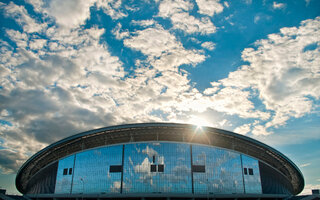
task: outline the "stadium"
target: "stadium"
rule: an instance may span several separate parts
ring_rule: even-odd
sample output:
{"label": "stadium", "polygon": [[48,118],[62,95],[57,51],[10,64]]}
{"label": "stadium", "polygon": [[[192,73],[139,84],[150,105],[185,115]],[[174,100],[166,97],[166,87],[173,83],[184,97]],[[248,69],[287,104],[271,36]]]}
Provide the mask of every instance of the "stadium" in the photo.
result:
{"label": "stadium", "polygon": [[199,127],[187,124],[167,123],[142,123],[107,127],[85,132],[68,137],[50,145],[37,153],[24,163],[18,172],[16,179],[16,186],[19,191],[30,199],[161,199],[280,199],[284,199],[300,193],[304,187],[304,178],[298,167],[283,154],[269,146],[248,137],[224,130],[207,127]]}

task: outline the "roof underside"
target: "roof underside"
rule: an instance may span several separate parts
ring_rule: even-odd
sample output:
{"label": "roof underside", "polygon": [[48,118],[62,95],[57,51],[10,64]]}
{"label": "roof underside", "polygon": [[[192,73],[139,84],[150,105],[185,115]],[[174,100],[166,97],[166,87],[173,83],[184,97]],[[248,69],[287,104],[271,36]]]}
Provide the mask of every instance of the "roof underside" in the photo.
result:
{"label": "roof underside", "polygon": [[19,170],[16,180],[16,184],[17,188],[21,193],[25,193],[27,184],[33,176],[40,170],[49,164],[71,154],[88,149],[108,145],[122,143],[150,141],[166,141],[183,142],[209,145],[229,149],[243,153],[256,158],[259,160],[268,164],[284,175],[292,185],[294,194],[301,192],[304,186],[304,180],[302,175],[298,168],[286,157],[274,149],[262,143],[247,137],[224,130],[206,127],[201,130],[201,134],[195,132],[195,126],[186,124],[160,123],[149,123],[145,124],[137,124],[108,127],[82,133],[66,138],[51,145],[42,150],[30,158]]}

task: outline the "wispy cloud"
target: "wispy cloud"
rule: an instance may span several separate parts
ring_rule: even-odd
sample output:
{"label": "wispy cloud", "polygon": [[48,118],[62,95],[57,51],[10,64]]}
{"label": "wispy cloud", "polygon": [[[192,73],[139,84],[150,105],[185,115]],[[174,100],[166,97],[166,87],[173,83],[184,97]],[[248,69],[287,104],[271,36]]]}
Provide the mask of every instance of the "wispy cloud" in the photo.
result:
{"label": "wispy cloud", "polygon": [[[165,18],[169,18],[172,22],[174,29],[179,29],[184,31],[189,34],[196,33],[207,34],[211,34],[216,32],[216,28],[208,17],[203,17],[199,19],[189,14],[189,12],[194,6],[191,2],[187,1],[179,1],[165,0],[160,3],[159,7],[159,11],[158,16]],[[200,11],[213,16],[213,13],[219,11],[212,10],[216,8],[211,6],[205,8],[201,5],[206,2],[199,1],[200,5]],[[220,5],[219,3],[216,4]]]}
{"label": "wispy cloud", "polygon": [[311,165],[311,163],[307,163],[300,165],[301,168],[306,167]]}
{"label": "wispy cloud", "polygon": [[284,9],[286,6],[286,4],[282,3],[278,3],[274,1],[272,5],[273,9]]}

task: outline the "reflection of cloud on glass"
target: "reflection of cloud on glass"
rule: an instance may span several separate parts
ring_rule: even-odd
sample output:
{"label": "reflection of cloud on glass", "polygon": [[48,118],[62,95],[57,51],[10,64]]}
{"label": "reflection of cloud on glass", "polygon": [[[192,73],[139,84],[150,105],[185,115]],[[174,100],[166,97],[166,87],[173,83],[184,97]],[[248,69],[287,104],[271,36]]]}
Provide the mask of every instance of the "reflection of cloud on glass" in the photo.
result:
{"label": "reflection of cloud on glass", "polygon": [[201,152],[201,153],[197,155],[196,159],[193,163],[197,165],[205,165],[206,161],[206,156],[205,152]]}
{"label": "reflection of cloud on glass", "polygon": [[134,171],[137,173],[146,173],[150,172],[150,166],[151,164],[148,158],[145,158],[141,164],[139,166],[139,164],[135,166],[134,167]]}
{"label": "reflection of cloud on glass", "polygon": [[159,153],[152,148],[148,146],[146,146],[146,148],[142,150],[142,153],[147,154],[149,157],[150,158],[155,155],[159,155],[157,154]]}
{"label": "reflection of cloud on glass", "polygon": [[97,150],[94,150],[94,155],[99,156],[101,156],[101,151]]}
{"label": "reflection of cloud on glass", "polygon": [[137,153],[140,153],[140,148],[137,147],[141,145],[138,144],[133,145],[135,146],[135,149]]}
{"label": "reflection of cloud on glass", "polygon": [[120,192],[120,190],[121,182],[119,181],[114,181],[110,186],[110,191],[112,192],[116,192],[114,193]]}
{"label": "reflection of cloud on glass", "polygon": [[131,156],[128,157],[130,165],[133,167],[134,167],[133,160],[132,162]]}
{"label": "reflection of cloud on glass", "polygon": [[157,164],[165,164],[164,161],[164,156],[158,156]]}
{"label": "reflection of cloud on glass", "polygon": [[164,174],[163,177],[164,178],[168,180],[173,183],[180,183],[182,182],[187,183],[188,181],[188,175],[189,177],[191,173],[191,169],[184,165],[180,165],[182,166],[175,166],[170,174]]}
{"label": "reflection of cloud on glass", "polygon": [[[168,192],[191,193],[191,187],[190,144],[179,144],[160,142],[162,143],[157,143],[150,142],[152,143],[127,144],[125,148],[125,155],[127,155],[124,162],[124,166],[125,166],[123,179],[126,184],[123,190],[124,193],[137,192]],[[151,172],[151,164],[157,165],[162,164],[164,165],[164,172]],[[137,152],[138,147],[142,151]],[[153,156],[155,156],[154,162],[153,160]]]}

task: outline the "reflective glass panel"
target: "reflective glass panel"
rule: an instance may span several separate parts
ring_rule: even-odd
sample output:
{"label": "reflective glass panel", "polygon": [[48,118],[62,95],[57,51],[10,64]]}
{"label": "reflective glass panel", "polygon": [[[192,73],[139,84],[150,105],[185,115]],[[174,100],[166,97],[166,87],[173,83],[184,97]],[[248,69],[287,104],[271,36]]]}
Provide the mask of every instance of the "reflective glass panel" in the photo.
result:
{"label": "reflective glass panel", "polygon": [[58,166],[56,182],[55,191],[56,194],[70,194],[72,178],[72,175],[70,175],[67,173],[69,168],[73,168],[74,162],[74,155],[70,156],[60,160]]}
{"label": "reflective glass panel", "polygon": [[[123,182],[123,193],[183,193],[187,194],[192,192],[191,177],[190,144],[170,143],[136,143],[134,144],[129,144],[125,145],[125,153]],[[159,172],[159,168],[153,172],[152,165],[156,166],[163,165],[163,172]]]}
{"label": "reflective glass panel", "polygon": [[[248,168],[248,173],[246,174],[244,174],[245,192],[248,193],[262,193],[261,183],[260,176],[258,160],[255,159],[245,155],[242,155],[242,163],[244,168]],[[252,170],[252,173],[249,172]]]}
{"label": "reflective glass panel", "polygon": [[226,150],[218,148],[211,147],[198,145],[192,145],[192,153],[193,165],[205,166],[205,172],[193,172],[194,188],[194,194],[202,194],[233,193],[243,193],[244,191],[243,187],[242,170],[241,165],[240,154]]}
{"label": "reflective glass panel", "polygon": [[122,145],[118,145],[116,146],[112,146],[89,150],[77,154],[75,159],[75,163],[73,183],[72,192],[73,194],[86,193],[120,193],[121,177],[121,172],[114,173],[110,173],[110,165],[122,165]]}

